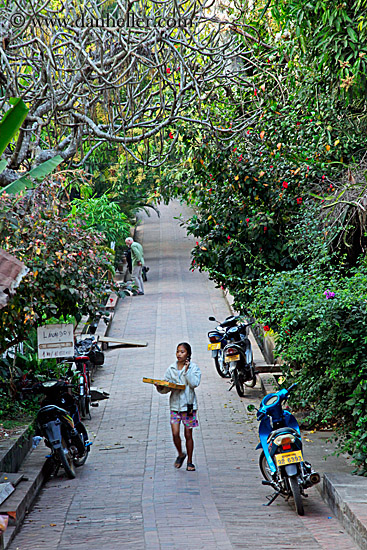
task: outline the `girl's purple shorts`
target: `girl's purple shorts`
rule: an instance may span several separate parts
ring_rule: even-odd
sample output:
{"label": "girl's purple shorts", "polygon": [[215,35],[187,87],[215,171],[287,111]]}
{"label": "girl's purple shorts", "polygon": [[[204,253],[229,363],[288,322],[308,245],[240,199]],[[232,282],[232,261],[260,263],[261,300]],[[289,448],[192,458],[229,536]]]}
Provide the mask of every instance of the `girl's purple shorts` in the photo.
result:
{"label": "girl's purple shorts", "polygon": [[171,411],[170,422],[172,424],[178,424],[182,421],[184,425],[188,428],[193,428],[198,426],[198,424],[197,411],[193,411],[193,413],[189,415],[185,412],[183,412]]}

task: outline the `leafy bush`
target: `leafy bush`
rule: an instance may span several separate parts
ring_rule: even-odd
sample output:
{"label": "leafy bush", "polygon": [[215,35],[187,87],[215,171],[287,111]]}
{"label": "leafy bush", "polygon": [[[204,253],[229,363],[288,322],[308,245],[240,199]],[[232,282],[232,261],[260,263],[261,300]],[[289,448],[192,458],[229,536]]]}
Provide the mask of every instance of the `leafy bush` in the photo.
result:
{"label": "leafy bush", "polygon": [[34,191],[25,195],[11,196],[4,194],[0,196],[0,246],[24,262],[29,271],[20,284],[15,295],[11,297],[6,307],[0,310],[0,353],[25,339],[30,329],[41,324],[48,318],[68,314],[80,317],[84,313],[93,312],[97,309],[112,286],[113,260],[112,254],[103,249],[104,236],[87,231],[84,225],[78,220],[70,220],[67,215],[68,207],[61,199],[58,185],[45,182]]}
{"label": "leafy bush", "polygon": [[251,309],[255,316],[276,332],[276,354],[284,361],[283,368],[288,377],[294,377],[298,382],[296,398],[301,406],[311,409],[309,420],[319,425],[337,425],[342,439],[344,449],[350,451],[362,472],[367,474],[367,442],[364,435],[367,431],[367,405],[365,401],[363,388],[367,387],[367,340],[365,334],[365,322],[367,311],[367,266],[365,261],[345,276],[338,267],[332,267],[326,258],[318,264],[314,263],[307,267],[299,266],[295,270],[270,276],[266,282],[257,287]]}

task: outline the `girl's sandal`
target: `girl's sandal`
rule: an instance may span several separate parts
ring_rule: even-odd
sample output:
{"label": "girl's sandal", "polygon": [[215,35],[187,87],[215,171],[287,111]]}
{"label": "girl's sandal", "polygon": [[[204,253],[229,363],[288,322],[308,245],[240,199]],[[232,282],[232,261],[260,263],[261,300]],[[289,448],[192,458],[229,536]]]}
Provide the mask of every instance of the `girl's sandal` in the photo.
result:
{"label": "girl's sandal", "polygon": [[196,469],[194,464],[192,463],[187,463],[187,467],[186,470],[189,471],[195,471]]}
{"label": "girl's sandal", "polygon": [[183,456],[178,456],[175,461],[174,464],[175,468],[180,469],[186,457],[186,455],[184,452]]}

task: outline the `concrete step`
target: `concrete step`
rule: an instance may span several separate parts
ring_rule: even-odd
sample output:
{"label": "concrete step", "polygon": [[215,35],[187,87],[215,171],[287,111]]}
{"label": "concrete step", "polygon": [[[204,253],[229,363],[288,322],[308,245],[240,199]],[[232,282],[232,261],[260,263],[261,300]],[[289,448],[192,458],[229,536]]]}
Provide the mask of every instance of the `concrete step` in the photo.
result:
{"label": "concrete step", "polygon": [[3,535],[3,540],[4,550],[8,547],[19,529],[23,521],[26,514],[31,507],[43,484],[46,478],[51,474],[53,466],[51,460],[44,457],[48,453],[48,449],[42,442],[38,447],[30,452],[27,456],[17,474],[23,476],[21,480],[17,485],[15,491],[0,506],[0,515],[9,515],[9,520],[8,527]]}

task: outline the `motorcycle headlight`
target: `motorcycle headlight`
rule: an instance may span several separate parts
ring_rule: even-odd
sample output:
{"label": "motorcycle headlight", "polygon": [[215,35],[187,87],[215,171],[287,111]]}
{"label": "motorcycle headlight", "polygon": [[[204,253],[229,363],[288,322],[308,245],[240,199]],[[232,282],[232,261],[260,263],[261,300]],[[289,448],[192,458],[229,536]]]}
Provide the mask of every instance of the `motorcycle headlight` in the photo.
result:
{"label": "motorcycle headlight", "polygon": [[274,439],[274,443],[278,446],[281,446],[294,443],[295,441],[295,436],[291,434],[281,434]]}

